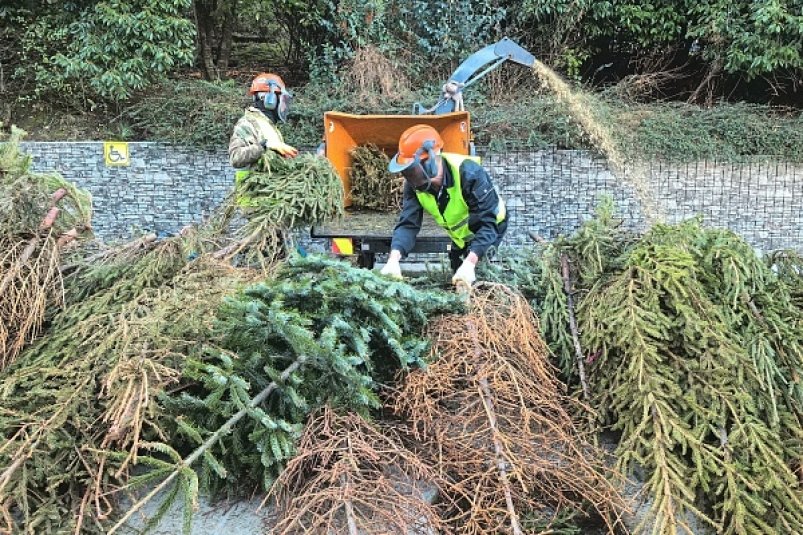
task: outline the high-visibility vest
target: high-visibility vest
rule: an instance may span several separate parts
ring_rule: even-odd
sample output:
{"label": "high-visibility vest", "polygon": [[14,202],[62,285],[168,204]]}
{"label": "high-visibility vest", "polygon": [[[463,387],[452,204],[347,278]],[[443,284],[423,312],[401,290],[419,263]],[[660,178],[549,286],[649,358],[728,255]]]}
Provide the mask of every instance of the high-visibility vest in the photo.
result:
{"label": "high-visibility vest", "polygon": [[[415,192],[420,204],[435,220],[438,225],[445,229],[447,233],[458,248],[462,249],[474,236],[469,227],[469,208],[463,197],[461,186],[460,166],[464,160],[470,160],[480,164],[480,157],[446,153],[440,155],[449,167],[453,180],[453,185],[447,188],[449,200],[443,212],[440,212],[436,196],[428,192]],[[499,201],[496,211],[496,220],[499,224],[506,219],[506,209],[502,198],[497,194]]]}

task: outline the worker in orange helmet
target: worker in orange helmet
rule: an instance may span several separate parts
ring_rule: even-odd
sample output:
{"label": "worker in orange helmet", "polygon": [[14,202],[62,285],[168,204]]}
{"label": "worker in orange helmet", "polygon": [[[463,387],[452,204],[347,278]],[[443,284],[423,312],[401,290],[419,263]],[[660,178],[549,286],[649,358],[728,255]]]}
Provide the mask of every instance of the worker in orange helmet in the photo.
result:
{"label": "worker in orange helmet", "polygon": [[405,178],[402,212],[394,229],[389,258],[381,273],[401,279],[399,261],[413,249],[422,222],[423,212],[428,212],[449,235],[453,243],[450,253],[450,263],[454,273],[452,281],[455,285],[462,283],[470,287],[476,280],[475,265],[491,248],[499,245],[507,228],[507,217],[505,205],[495,189],[489,176],[476,157],[442,152],[444,142],[437,129],[420,123],[405,130],[399,140],[398,151],[389,164],[388,171],[400,174]]}
{"label": "worker in orange helmet", "polygon": [[284,142],[283,138],[276,125],[279,121],[286,122],[293,96],[287,89],[281,77],[275,74],[261,73],[255,77],[250,86],[249,93],[253,98],[253,105],[246,109],[243,116],[238,120],[231,136],[228,151],[231,165],[236,168],[244,168],[252,165],[261,157],[266,150],[272,150],[287,158],[297,157],[298,150]]}

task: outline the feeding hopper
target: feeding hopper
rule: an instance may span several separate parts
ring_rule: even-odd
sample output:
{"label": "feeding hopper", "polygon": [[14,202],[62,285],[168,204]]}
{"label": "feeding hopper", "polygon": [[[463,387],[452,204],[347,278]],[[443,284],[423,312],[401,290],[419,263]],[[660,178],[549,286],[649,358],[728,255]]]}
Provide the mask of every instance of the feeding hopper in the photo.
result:
{"label": "feeding hopper", "polygon": [[469,112],[457,112],[438,115],[357,115],[331,111],[324,114],[324,130],[325,154],[337,171],[342,181],[346,195],[346,207],[351,205],[350,184],[351,150],[356,146],[373,143],[391,157],[397,150],[399,137],[408,128],[417,124],[426,124],[436,129],[444,139],[444,151],[460,154],[471,154],[470,116]]}

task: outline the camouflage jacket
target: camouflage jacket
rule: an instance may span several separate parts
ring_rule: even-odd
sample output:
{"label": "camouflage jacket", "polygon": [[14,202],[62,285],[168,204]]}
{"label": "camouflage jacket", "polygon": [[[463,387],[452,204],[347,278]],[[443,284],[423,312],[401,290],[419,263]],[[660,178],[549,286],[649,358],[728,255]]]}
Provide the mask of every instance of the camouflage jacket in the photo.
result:
{"label": "camouflage jacket", "polygon": [[270,119],[254,107],[249,107],[237,122],[231,136],[228,151],[231,166],[237,168],[244,168],[253,164],[261,157],[265,150],[261,144],[264,139],[266,147],[283,142],[282,135]]}

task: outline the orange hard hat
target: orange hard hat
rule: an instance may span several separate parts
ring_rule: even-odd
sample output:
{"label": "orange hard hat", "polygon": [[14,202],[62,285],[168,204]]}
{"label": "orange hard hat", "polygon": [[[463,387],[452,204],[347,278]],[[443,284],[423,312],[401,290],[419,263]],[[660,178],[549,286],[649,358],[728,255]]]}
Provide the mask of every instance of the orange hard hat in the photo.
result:
{"label": "orange hard hat", "polygon": [[271,85],[278,85],[283,92],[286,88],[286,87],[281,77],[275,74],[269,73],[261,73],[255,77],[251,84],[249,91],[249,95],[254,95],[260,92],[271,92],[276,90],[271,88]]}
{"label": "orange hard hat", "polygon": [[430,151],[437,153],[443,148],[444,143],[442,138],[436,129],[431,126],[423,124],[418,124],[409,128],[402,133],[399,140],[398,151],[391,161],[388,168],[390,172],[400,172],[406,168],[416,160],[416,156],[421,161],[428,160]]}

